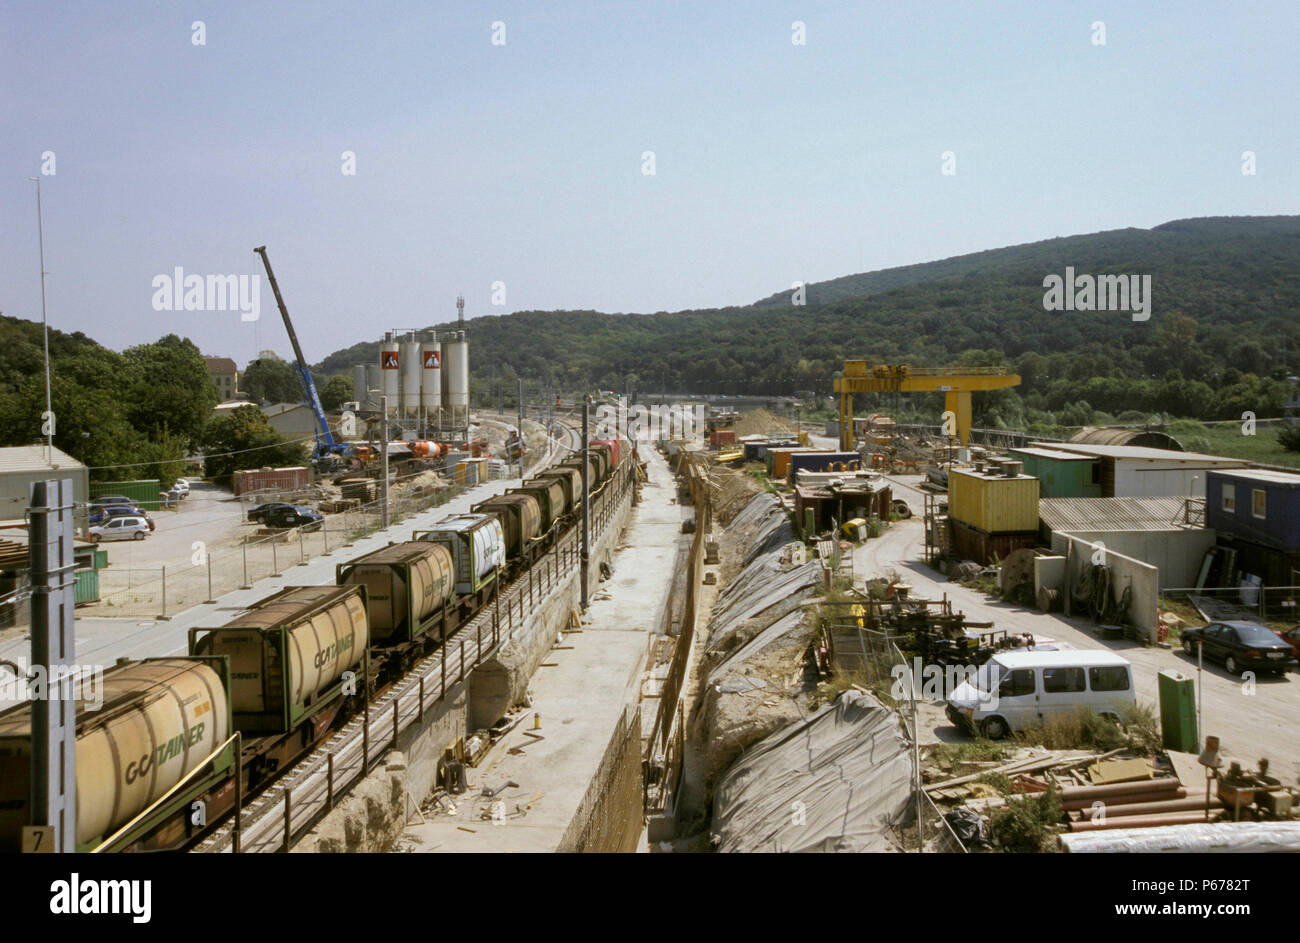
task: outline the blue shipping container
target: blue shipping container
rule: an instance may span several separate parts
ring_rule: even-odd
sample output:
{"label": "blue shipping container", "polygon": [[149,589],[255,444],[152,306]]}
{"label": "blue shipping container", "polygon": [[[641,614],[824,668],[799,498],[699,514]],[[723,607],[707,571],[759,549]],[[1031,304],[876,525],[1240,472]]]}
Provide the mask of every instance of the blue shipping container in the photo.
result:
{"label": "blue shipping container", "polygon": [[1241,469],[1237,470],[1209,470],[1207,474],[1206,497],[1206,524],[1219,532],[1280,550],[1300,551],[1300,475],[1261,469]]}

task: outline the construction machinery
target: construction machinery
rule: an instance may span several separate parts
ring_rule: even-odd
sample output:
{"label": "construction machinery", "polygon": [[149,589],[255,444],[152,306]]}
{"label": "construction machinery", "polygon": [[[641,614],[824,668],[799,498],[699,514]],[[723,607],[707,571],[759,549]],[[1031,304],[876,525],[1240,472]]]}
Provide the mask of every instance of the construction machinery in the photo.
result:
{"label": "construction machinery", "polygon": [[346,443],[336,442],[327,421],[313,380],[302,351],[269,261],[265,245],[254,249],[261,257],[278,307],[292,345],[295,357],[295,367],[304,395],[306,404],[312,412],[316,428],[315,433],[316,443],[312,459],[313,464],[319,471],[327,471],[339,466],[352,456],[352,447]]}
{"label": "construction machinery", "polygon": [[951,431],[945,430],[945,434],[953,438],[963,447],[969,444],[971,420],[971,393],[977,391],[988,391],[1018,386],[1022,378],[999,367],[963,367],[917,368],[906,364],[869,366],[866,360],[845,361],[843,375],[834,380],[833,390],[840,394],[840,448],[847,451],[854,447],[853,398],[854,393],[925,392],[943,392],[945,396],[945,412],[952,414]]}

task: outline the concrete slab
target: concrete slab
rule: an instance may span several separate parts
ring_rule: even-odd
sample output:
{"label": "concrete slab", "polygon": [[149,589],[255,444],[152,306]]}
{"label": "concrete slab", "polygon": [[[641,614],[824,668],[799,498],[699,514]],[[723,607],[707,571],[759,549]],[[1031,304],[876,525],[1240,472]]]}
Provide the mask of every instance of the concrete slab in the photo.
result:
{"label": "concrete slab", "polygon": [[[625,707],[637,700],[649,635],[661,630],[682,522],[692,511],[674,503],[676,488],[670,471],[658,452],[641,450],[649,459],[649,478],[615,558],[612,578],[593,585],[591,604],[581,631],[568,632],[534,677],[531,686],[532,711],[540,715],[541,727],[535,730],[530,716],[494,746],[478,768],[468,770],[469,792],[455,800],[456,815],[440,814],[405,830],[402,850],[416,852],[554,852],[578,809]],[[515,782],[493,798],[481,794]],[[496,822],[491,807],[501,801]]]}

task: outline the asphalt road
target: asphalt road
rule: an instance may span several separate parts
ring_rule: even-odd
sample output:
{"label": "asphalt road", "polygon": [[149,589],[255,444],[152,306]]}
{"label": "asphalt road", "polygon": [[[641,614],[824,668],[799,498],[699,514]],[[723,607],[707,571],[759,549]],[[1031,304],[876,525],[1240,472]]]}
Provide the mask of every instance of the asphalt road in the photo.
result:
{"label": "asphalt road", "polygon": [[[1032,634],[1071,644],[1076,649],[1105,649],[1118,652],[1133,663],[1139,701],[1157,705],[1157,673],[1171,668],[1196,678],[1198,673],[1195,660],[1178,651],[1129,641],[1104,639],[1092,634],[1090,621],[1006,604],[952,582],[922,562],[924,542],[919,493],[906,487],[895,487],[895,496],[907,500],[917,516],[890,526],[880,538],[868,541],[854,551],[855,580],[888,575],[892,569],[913,586],[913,596],[939,599],[945,592],[971,621],[992,621],[995,629]],[[1220,737],[1224,754],[1254,768],[1261,757],[1269,758],[1275,775],[1287,782],[1300,782],[1300,674],[1291,672],[1279,678],[1263,675],[1252,685],[1228,674],[1220,665],[1207,663],[1198,684],[1204,733]],[[957,740],[956,731],[941,714],[927,712],[932,720],[931,735],[941,740]],[[898,485],[916,484],[920,476],[891,476]]]}

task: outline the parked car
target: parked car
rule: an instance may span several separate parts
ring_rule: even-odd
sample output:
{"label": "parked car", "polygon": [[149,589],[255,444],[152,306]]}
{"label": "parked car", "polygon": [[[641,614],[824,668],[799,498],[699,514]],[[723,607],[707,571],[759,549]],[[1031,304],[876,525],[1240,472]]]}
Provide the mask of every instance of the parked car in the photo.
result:
{"label": "parked car", "polygon": [[947,698],[946,712],[950,721],[967,732],[995,740],[1045,721],[1051,716],[1088,708],[1119,721],[1123,711],[1137,700],[1130,661],[1107,650],[1069,650],[1061,651],[1002,652],[993,656],[976,674],[976,678],[958,685]]}
{"label": "parked car", "polygon": [[183,497],[189,496],[190,488],[189,484],[185,478],[178,478],[173,484],[170,490],[179,493]]}
{"label": "parked car", "polygon": [[133,499],[120,495],[102,495],[91,500],[88,505],[90,508],[121,505],[132,506],[134,503]]}
{"label": "parked car", "polygon": [[1206,659],[1222,662],[1229,674],[1238,675],[1247,670],[1281,673],[1297,665],[1297,660],[1291,643],[1263,625],[1245,621],[1213,622],[1203,627],[1184,629],[1181,634],[1184,652],[1195,659],[1199,641]]}
{"label": "parked car", "polygon": [[247,516],[249,521],[266,524],[267,522],[267,516],[275,512],[284,512],[293,509],[295,506],[290,503],[282,502],[269,502],[257,506],[249,511]]}
{"label": "parked car", "polygon": [[143,518],[152,532],[156,527],[152,519],[140,507],[128,506],[110,506],[97,508],[91,511],[88,521],[91,525],[103,523],[111,519],[121,517],[136,517]]}
{"label": "parked car", "polygon": [[264,523],[273,527],[297,527],[321,522],[325,519],[321,513],[311,508],[304,506],[288,505],[282,508],[275,508],[265,516]]}
{"label": "parked car", "polygon": [[1296,626],[1291,629],[1278,633],[1280,637],[1291,645],[1293,655],[1300,659],[1300,626]]}
{"label": "parked car", "polygon": [[150,524],[144,518],[135,516],[121,516],[112,518],[89,528],[91,541],[95,543],[102,541],[125,539],[143,540],[151,531]]}

